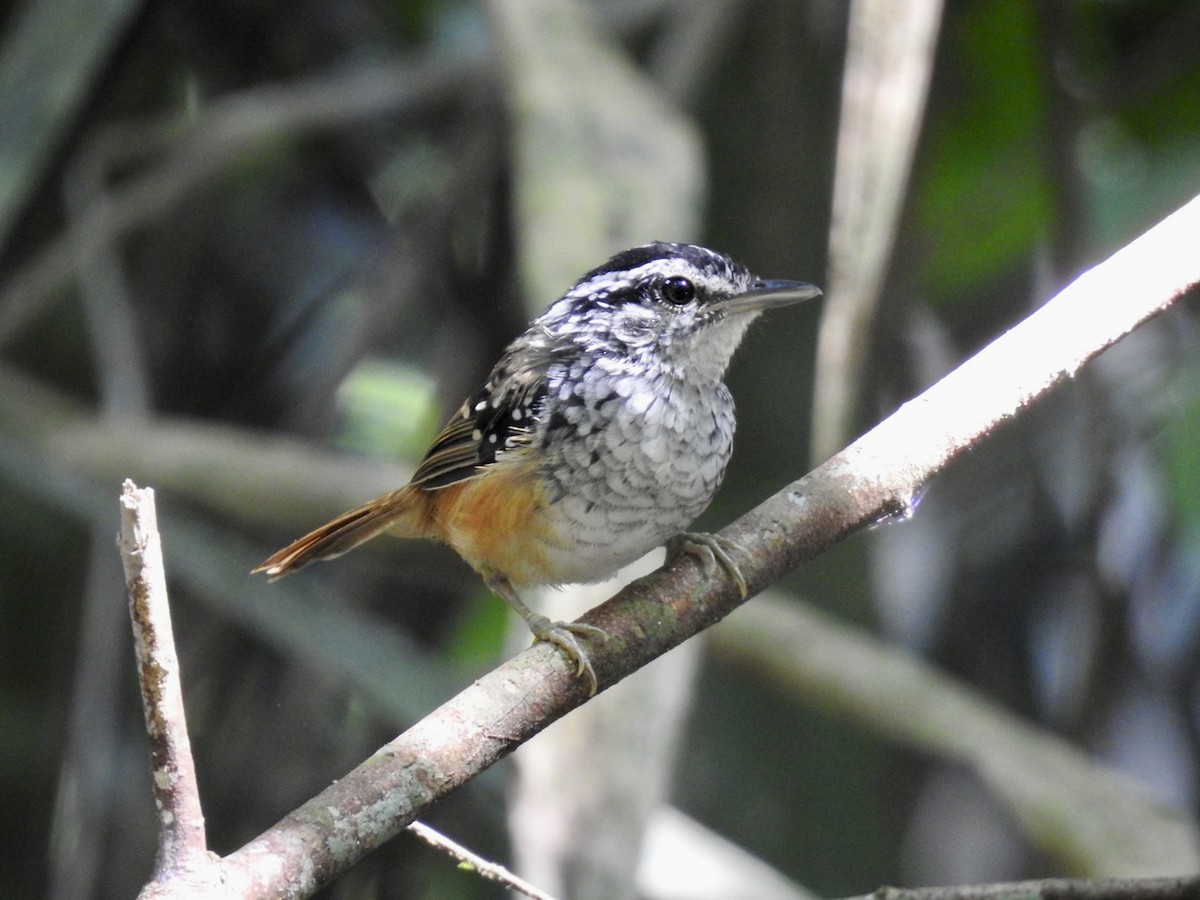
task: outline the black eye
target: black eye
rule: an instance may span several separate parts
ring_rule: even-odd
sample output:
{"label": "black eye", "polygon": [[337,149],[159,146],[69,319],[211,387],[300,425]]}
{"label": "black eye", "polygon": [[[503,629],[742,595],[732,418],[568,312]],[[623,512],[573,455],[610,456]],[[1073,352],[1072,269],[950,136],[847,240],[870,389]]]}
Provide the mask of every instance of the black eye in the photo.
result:
{"label": "black eye", "polygon": [[682,277],[675,277],[666,280],[662,286],[662,294],[665,300],[675,305],[684,305],[692,301],[695,297],[695,288],[692,282]]}

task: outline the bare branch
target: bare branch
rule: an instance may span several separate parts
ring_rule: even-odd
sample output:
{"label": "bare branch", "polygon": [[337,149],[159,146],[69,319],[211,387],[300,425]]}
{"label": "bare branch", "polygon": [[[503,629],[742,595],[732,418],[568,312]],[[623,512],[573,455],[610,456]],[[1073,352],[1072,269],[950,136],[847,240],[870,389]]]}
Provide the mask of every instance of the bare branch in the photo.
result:
{"label": "bare branch", "polygon": [[[218,872],[207,850],[203,818],[183,706],[182,691],[167,599],[165,572],[157,526],[153,490],[138,490],[131,480],[124,481],[121,498],[121,528],[118,542],[125,572],[147,731],[150,738],[154,794],[159,815],[159,842],[156,856],[154,883],[173,882],[176,890],[182,878],[192,885],[197,875],[215,888]],[[153,896],[153,884],[143,895]]]}

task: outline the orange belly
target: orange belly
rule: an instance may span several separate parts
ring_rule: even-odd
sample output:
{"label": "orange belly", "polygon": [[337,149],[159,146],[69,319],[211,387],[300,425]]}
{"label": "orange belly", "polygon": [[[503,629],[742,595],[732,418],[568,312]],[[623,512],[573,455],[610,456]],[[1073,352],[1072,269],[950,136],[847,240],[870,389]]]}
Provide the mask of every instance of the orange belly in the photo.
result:
{"label": "orange belly", "polygon": [[502,575],[514,584],[560,583],[562,579],[550,568],[546,547],[564,548],[562,537],[554,533],[543,513],[546,506],[537,481],[523,465],[494,468],[482,476],[423,493],[427,512],[426,522],[430,535],[447,544],[486,579],[495,574]]}

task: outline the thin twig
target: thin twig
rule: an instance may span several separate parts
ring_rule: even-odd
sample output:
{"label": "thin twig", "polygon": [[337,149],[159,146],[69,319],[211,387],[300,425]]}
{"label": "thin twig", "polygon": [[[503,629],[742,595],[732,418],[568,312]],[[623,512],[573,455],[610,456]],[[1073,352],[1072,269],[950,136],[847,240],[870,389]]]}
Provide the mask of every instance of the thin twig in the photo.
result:
{"label": "thin twig", "polygon": [[159,816],[159,837],[153,884],[173,883],[178,890],[180,877],[190,881],[197,874],[210,870],[217,875],[207,850],[203,816],[184,713],[182,691],[167,598],[166,582],[152,489],[138,489],[131,480],[124,481],[121,497],[121,526],[118,543],[125,572],[147,730],[151,747],[153,788]]}
{"label": "thin twig", "polygon": [[475,870],[483,877],[502,884],[510,889],[535,900],[554,900],[553,897],[525,881],[500,864],[487,860],[421,821],[412,821],[406,829],[430,845],[450,855],[459,861],[460,865]]}

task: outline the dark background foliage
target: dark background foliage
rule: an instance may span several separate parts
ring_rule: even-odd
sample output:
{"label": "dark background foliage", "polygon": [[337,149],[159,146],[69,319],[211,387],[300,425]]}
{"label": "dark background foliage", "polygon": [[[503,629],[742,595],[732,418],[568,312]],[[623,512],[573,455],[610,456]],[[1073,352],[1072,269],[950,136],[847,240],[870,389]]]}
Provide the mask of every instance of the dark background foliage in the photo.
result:
{"label": "dark background foliage", "polygon": [[[248,580],[246,569],[288,539],[394,480],[547,296],[522,297],[522,238],[515,228],[514,124],[487,10],[466,0],[85,3],[27,0],[0,17],[0,53],[10,62],[36,43],[28,22],[55,20],[72,36],[10,83],[0,106],[0,173],[19,197],[0,211],[0,702],[0,803],[8,823],[0,857],[0,895],[131,896],[147,875],[153,851],[153,814],[119,566],[112,542],[121,476],[158,487],[192,733],[213,849],[235,849],[499,657],[506,612],[450,553],[424,546],[376,546],[284,589]],[[860,536],[789,580],[788,589],[908,646],[1138,779],[1187,817],[1196,813],[1200,527],[1196,342],[1191,311],[1177,310],[1115,349],[1091,373],[1027,414],[929,488],[913,521]],[[1200,4],[1184,1],[953,0],[946,5],[925,121],[862,393],[859,426],[866,427],[1095,262],[1194,194],[1200,177]],[[715,658],[699,679],[674,802],[797,881],[828,894],[867,890],[883,882],[963,881],[1060,874],[1061,863],[1030,845],[967,772],[895,748]],[[744,0],[691,58],[673,57],[671,39],[703,3],[594,2],[597,32],[626,50],[698,128],[707,154],[702,234],[642,234],[641,239],[699,238],[770,276],[823,280],[848,5],[832,1]],[[729,378],[740,408],[739,444],[724,490],[701,524],[719,525],[806,469],[817,306],[785,312],[753,331]],[[494,890],[401,838],[330,890],[334,896],[492,896]],[[506,859],[502,772],[492,772],[438,810],[437,824],[481,852]],[[74,108],[39,118],[37,90],[61,70],[81,79]],[[310,444],[397,462],[393,467],[304,455]],[[209,115],[244,97],[248,120]],[[20,162],[16,151],[44,130],[49,136]],[[273,114],[281,126],[238,139]],[[348,85],[331,103],[321,85]]]}

